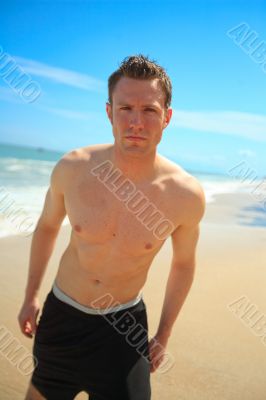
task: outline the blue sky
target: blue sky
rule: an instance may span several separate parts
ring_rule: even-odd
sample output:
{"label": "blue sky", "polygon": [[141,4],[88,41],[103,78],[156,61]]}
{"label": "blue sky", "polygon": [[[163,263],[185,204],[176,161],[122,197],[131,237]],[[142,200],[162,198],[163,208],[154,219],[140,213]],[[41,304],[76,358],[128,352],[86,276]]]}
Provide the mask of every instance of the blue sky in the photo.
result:
{"label": "blue sky", "polygon": [[[105,114],[105,103],[107,99],[107,79],[122,59],[128,55],[142,53],[151,57],[165,67],[172,80],[174,116],[170,125],[166,130],[158,149],[160,153],[191,169],[202,171],[225,173],[243,160],[261,176],[266,175],[266,113],[265,109],[266,77],[266,4],[261,1],[173,1],[101,1],[16,1],[12,0],[1,5],[0,24],[0,142],[10,143],[66,151],[73,148],[96,143],[113,142],[111,128]],[[41,95],[32,103],[26,102],[5,78],[3,65],[8,58],[30,79],[40,85]],[[252,54],[257,46],[261,46],[262,54]]]}

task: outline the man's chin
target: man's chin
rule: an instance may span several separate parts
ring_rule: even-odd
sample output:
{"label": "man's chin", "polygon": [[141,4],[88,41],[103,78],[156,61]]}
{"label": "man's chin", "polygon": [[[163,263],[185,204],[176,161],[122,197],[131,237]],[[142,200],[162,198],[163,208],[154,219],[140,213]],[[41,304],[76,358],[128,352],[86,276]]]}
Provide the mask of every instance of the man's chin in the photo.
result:
{"label": "man's chin", "polygon": [[133,143],[125,144],[125,143],[120,146],[121,150],[125,153],[133,155],[141,155],[146,154],[150,152],[150,149],[146,147],[140,146],[139,143]]}

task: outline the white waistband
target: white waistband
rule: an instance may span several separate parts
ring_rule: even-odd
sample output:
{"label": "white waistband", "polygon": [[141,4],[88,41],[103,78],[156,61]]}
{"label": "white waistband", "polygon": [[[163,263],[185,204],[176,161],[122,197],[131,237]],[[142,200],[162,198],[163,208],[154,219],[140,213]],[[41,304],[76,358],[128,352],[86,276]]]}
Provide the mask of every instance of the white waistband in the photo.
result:
{"label": "white waistband", "polygon": [[54,283],[52,289],[54,294],[58,299],[67,304],[70,305],[75,308],[88,314],[98,315],[99,314],[101,315],[126,309],[135,305],[142,299],[142,293],[141,293],[134,299],[126,303],[120,304],[116,306],[112,307],[102,308],[96,308],[88,307],[79,303],[70,297],[66,294],[57,286],[55,282]]}

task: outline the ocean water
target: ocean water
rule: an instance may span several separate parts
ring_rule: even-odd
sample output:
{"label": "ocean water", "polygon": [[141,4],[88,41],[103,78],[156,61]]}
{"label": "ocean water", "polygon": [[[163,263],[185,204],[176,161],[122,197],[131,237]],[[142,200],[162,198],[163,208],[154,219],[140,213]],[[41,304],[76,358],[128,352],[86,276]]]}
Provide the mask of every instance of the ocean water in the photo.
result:
{"label": "ocean water", "polygon": [[[29,235],[33,231],[42,209],[46,192],[49,186],[50,175],[55,164],[59,160],[63,153],[55,152],[46,150],[7,145],[0,144],[0,237],[18,234]],[[241,182],[229,176],[216,175],[212,174],[201,174],[196,172],[192,174],[199,179],[205,191],[207,202],[211,202],[215,201],[215,195],[222,193],[231,193],[246,189]],[[69,224],[67,216],[62,224]]]}

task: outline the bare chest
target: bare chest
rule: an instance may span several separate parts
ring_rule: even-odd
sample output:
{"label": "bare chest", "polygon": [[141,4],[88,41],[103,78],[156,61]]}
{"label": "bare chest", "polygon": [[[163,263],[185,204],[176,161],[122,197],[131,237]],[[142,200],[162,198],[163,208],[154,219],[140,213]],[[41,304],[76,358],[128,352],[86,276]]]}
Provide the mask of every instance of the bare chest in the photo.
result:
{"label": "bare chest", "polygon": [[97,245],[104,244],[111,242],[125,252],[129,254],[140,255],[147,252],[152,252],[160,248],[166,238],[175,227],[177,220],[176,212],[169,205],[169,200],[167,192],[161,187],[157,185],[152,185],[146,189],[136,187],[134,192],[131,191],[130,196],[126,191],[126,185],[121,181],[120,186],[114,187],[109,187],[100,182],[94,176],[89,179],[77,179],[68,189],[65,194],[65,205],[68,216],[73,229],[78,236],[88,243]]}

